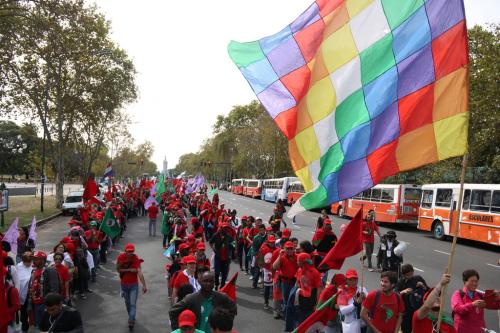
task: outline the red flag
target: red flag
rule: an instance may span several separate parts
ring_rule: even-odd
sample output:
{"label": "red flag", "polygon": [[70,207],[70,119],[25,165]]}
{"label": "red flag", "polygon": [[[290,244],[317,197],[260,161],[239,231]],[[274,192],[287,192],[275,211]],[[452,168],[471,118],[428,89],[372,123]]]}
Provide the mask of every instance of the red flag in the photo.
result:
{"label": "red flag", "polygon": [[[5,284],[5,275],[6,269],[4,265],[4,254],[6,257],[6,253],[0,249],[0,313],[2,314],[6,314],[8,310],[5,293],[6,293]],[[6,315],[2,315],[1,317],[0,315],[0,327],[4,327],[7,323],[6,321],[7,317]]]}
{"label": "red flag", "polygon": [[219,292],[224,293],[234,301],[236,301],[236,281],[238,276],[238,272],[236,272],[226,285],[219,290],[221,291]]}
{"label": "red flag", "polygon": [[339,269],[342,267],[345,258],[353,256],[362,251],[362,208],[358,212],[348,225],[344,232],[343,232],[335,245],[327,254],[319,266],[320,268]]}
{"label": "red flag", "polygon": [[85,185],[84,193],[83,194],[82,198],[86,200],[92,198],[99,193],[99,191],[97,185],[95,181],[92,177],[89,177]]}
{"label": "red flag", "polygon": [[300,333],[315,332],[319,331],[323,332],[323,330],[326,325],[328,320],[324,315],[336,302],[337,294],[334,294],[331,298],[321,305],[308,317],[291,333]]}

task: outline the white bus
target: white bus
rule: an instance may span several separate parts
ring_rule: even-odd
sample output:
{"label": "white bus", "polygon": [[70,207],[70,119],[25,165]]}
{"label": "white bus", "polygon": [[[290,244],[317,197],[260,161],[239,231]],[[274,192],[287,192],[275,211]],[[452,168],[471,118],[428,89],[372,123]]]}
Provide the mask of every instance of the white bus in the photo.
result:
{"label": "white bus", "polygon": [[287,199],[287,190],[289,186],[292,182],[299,180],[297,177],[282,177],[284,178],[270,179],[263,180],[262,185],[262,200],[273,202],[277,202],[278,198],[282,200],[286,203]]}

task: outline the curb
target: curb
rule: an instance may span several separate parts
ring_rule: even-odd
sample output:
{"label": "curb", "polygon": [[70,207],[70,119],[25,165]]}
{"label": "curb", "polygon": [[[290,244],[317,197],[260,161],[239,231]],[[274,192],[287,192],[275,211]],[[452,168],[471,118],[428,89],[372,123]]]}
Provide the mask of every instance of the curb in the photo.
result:
{"label": "curb", "polygon": [[62,215],[62,212],[60,212],[43,219],[37,221],[36,226],[41,226],[60,216]]}

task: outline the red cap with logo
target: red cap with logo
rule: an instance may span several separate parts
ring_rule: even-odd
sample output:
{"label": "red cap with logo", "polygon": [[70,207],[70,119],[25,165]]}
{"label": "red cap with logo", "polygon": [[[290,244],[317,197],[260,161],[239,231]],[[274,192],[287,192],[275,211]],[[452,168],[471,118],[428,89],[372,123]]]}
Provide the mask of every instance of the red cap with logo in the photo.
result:
{"label": "red cap with logo", "polygon": [[197,247],[198,250],[205,250],[206,247],[204,243],[203,242],[199,242],[201,243],[198,243],[196,247]]}
{"label": "red cap with logo", "polygon": [[196,322],[196,317],[194,313],[190,310],[186,309],[187,310],[182,311],[178,318],[178,323],[179,327],[194,327]]}
{"label": "red cap with logo", "polygon": [[275,237],[272,235],[271,235],[267,238],[267,242],[269,243],[273,243],[274,245],[275,241]]}
{"label": "red cap with logo", "polygon": [[356,270],[351,268],[346,271],[345,277],[348,279],[354,278],[358,278],[358,275]]}
{"label": "red cap with logo", "polygon": [[293,242],[289,241],[287,241],[284,245],[285,248],[291,248],[293,249],[295,247]]}
{"label": "red cap with logo", "polygon": [[286,228],[284,229],[283,229],[282,233],[282,237],[286,238],[290,238],[291,234],[291,230],[287,228]]}
{"label": "red cap with logo", "polygon": [[33,256],[35,258],[47,259],[47,256],[45,252],[41,251],[36,251]]}
{"label": "red cap with logo", "polygon": [[134,252],[135,250],[135,245],[131,243],[128,243],[125,247],[125,252]]}

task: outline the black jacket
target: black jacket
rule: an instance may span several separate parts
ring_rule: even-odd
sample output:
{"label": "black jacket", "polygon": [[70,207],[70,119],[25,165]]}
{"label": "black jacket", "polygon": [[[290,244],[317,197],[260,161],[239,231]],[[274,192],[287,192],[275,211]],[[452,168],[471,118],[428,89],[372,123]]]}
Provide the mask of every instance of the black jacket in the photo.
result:
{"label": "black jacket", "polygon": [[[186,296],[183,300],[178,302],[174,304],[169,312],[170,321],[172,330],[178,329],[178,318],[181,312],[188,309],[194,312],[198,321],[196,325],[196,329],[200,327],[201,310],[201,306],[204,298],[200,291]],[[213,309],[220,307],[229,310],[235,317],[237,313],[237,308],[235,303],[226,295],[216,291],[212,291],[212,299]]]}

